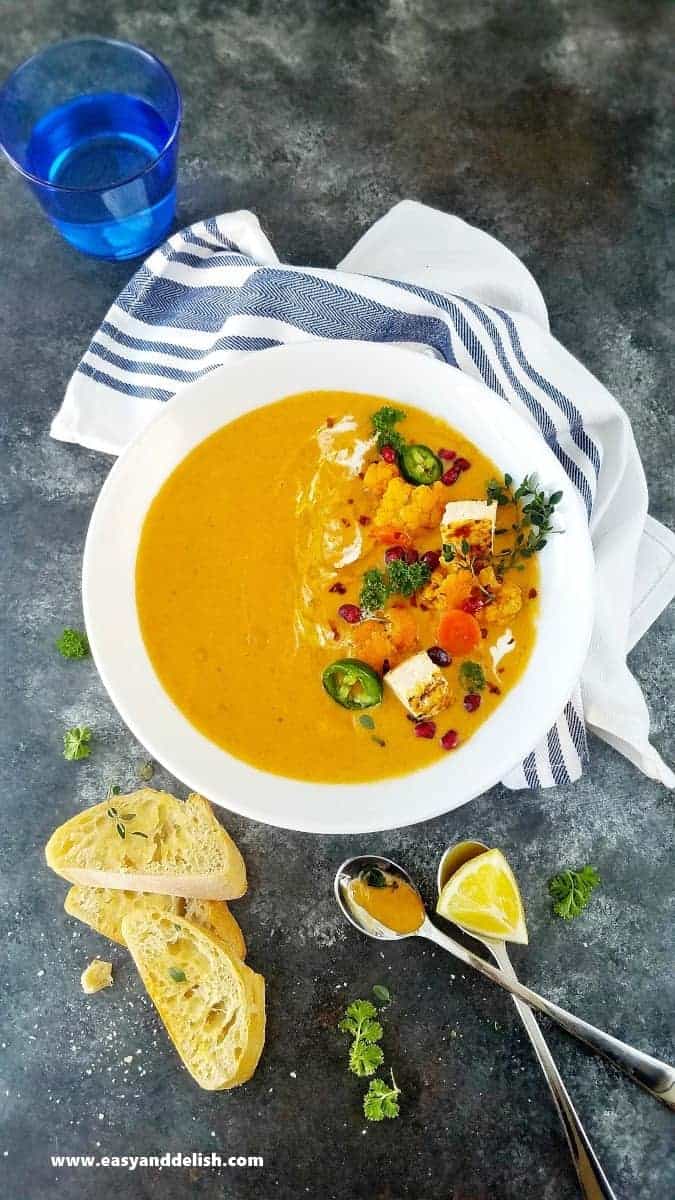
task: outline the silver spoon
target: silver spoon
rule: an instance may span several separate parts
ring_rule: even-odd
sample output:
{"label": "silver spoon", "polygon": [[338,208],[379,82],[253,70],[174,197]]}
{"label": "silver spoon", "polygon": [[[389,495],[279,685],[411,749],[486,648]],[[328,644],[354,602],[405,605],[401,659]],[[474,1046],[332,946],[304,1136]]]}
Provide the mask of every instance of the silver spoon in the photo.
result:
{"label": "silver spoon", "polygon": [[334,885],[336,899],[345,916],[359,931],[379,940],[399,940],[405,937],[418,936],[430,941],[448,951],[465,964],[472,967],[512,994],[525,1001],[530,1007],[542,1012],[607,1059],[670,1108],[675,1110],[675,1069],[613,1037],[551,1002],[504,973],[441,931],[431,922],[420,901],[422,918],[419,928],[410,933],[401,934],[387,927],[351,905],[348,892],[349,885],[365,870],[373,868],[399,877],[419,895],[419,891],[405,870],[391,860],[379,856],[363,855],[346,860],[337,870]]}
{"label": "silver spoon", "polygon": [[[513,1001],[534,1049],[549,1087],[567,1139],[582,1194],[585,1200],[617,1200],[599,1163],[532,1010],[518,996],[512,995]],[[463,841],[446,850],[440,861],[437,876],[437,883],[439,895],[450,877],[466,862],[490,849],[479,841]],[[509,957],[504,941],[481,936],[457,926],[484,946],[492,955],[504,975],[513,980],[518,979]]]}

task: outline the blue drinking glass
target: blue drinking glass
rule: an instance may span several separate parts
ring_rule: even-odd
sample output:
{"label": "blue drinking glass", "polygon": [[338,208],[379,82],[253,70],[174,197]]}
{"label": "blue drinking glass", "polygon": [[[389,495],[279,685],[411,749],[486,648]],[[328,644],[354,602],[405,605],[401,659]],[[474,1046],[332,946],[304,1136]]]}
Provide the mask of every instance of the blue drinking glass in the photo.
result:
{"label": "blue drinking glass", "polygon": [[93,36],[70,40],[45,48],[14,70],[0,91],[0,147],[31,189],[51,222],[69,243],[88,254],[112,261],[140,256],[165,238],[173,220],[176,203],[176,169],[182,106],[179,89],[169,69],[155,56],[133,44]]}

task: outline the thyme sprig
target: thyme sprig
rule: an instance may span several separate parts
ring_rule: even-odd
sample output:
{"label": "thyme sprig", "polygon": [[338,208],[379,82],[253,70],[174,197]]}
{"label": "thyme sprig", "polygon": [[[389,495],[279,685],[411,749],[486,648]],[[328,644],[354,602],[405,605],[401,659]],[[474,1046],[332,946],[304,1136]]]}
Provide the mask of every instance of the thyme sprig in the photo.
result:
{"label": "thyme sprig", "polygon": [[516,538],[512,547],[493,554],[492,559],[495,572],[501,578],[508,569],[515,568],[521,570],[525,567],[519,560],[529,558],[544,549],[550,536],[561,531],[554,527],[555,510],[562,498],[562,490],[547,495],[538,485],[536,474],[527,475],[517,488],[513,487],[513,478],[506,473],[503,483],[491,478],[485,487],[488,501],[496,501],[499,506],[515,505],[519,517],[510,527]]}

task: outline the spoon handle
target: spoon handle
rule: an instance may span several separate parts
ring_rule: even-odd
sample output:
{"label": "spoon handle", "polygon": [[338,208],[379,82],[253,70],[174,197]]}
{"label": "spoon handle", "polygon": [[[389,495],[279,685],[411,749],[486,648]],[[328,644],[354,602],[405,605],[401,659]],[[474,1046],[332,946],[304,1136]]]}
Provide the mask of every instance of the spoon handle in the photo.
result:
{"label": "spoon handle", "polygon": [[498,969],[438,929],[427,917],[417,932],[417,936],[424,937],[445,949],[467,965],[472,967],[533,1008],[546,1014],[568,1032],[602,1055],[671,1109],[675,1109],[675,1069],[653,1057],[634,1048],[544,998],[515,979],[508,978]]}
{"label": "spoon handle", "polygon": [[[531,1009],[515,993],[512,997],[546,1079],[565,1133],[584,1200],[617,1200],[615,1195],[601,1167],[570,1097],[542,1032]],[[489,948],[504,975],[513,981],[518,981],[515,972],[503,943],[493,943]]]}

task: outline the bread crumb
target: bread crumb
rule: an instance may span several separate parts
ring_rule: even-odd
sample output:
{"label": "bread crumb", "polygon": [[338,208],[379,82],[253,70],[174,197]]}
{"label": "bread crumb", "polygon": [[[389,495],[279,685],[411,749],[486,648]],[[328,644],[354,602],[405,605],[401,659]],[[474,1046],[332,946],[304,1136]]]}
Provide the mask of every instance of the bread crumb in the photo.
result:
{"label": "bread crumb", "polygon": [[85,994],[92,994],[112,985],[113,981],[112,974],[112,963],[96,958],[85,969],[82,973],[81,978],[81,985]]}

